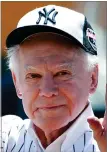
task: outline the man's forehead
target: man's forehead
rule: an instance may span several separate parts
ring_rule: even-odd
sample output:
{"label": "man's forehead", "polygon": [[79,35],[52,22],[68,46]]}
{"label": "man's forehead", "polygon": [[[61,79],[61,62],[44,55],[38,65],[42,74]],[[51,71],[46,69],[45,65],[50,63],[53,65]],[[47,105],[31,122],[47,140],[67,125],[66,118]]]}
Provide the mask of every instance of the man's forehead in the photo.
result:
{"label": "man's forehead", "polygon": [[71,58],[68,57],[61,54],[62,55],[58,54],[60,55],[53,55],[45,56],[41,57],[43,56],[36,57],[32,56],[32,58],[29,58],[26,63],[26,60],[25,63],[27,65],[31,65],[40,66],[44,64],[58,66],[65,66],[72,63],[74,59],[73,57]]}
{"label": "man's forehead", "polygon": [[[40,56],[41,58],[43,57],[48,58],[48,56],[51,58],[55,55],[63,55],[69,58],[70,57],[72,57],[72,54],[76,54],[74,53],[78,51],[79,50],[80,52],[81,48],[78,45],[74,40],[68,40],[70,39],[63,37],[65,36],[61,36],[57,34],[51,33],[40,33],[42,34],[38,33],[40,34],[36,34],[29,37],[24,41],[23,42],[22,44],[21,42],[20,49],[23,53],[24,52],[25,57],[27,54],[30,59],[32,54],[33,55],[35,55],[31,58],[36,57],[38,57],[37,60]],[[52,57],[51,56],[52,54]]]}
{"label": "man's forehead", "polygon": [[[77,44],[73,41],[67,39],[69,38],[66,38],[57,34],[52,33],[40,33],[31,36],[24,41],[23,42],[21,45],[22,50],[22,54],[19,55],[22,56],[22,61],[24,58],[24,63],[29,65],[30,66],[34,65],[35,66],[39,66],[45,64],[51,65],[57,67],[65,66],[65,64],[69,64],[73,62],[73,60],[76,60],[76,58],[75,54],[79,54],[77,52],[81,51],[79,46],[73,46]],[[54,42],[56,43],[48,43],[47,39],[48,40]],[[42,43],[42,39],[43,41],[45,43]],[[24,52],[23,50],[24,47]],[[49,38],[48,35],[49,34]],[[58,38],[60,39],[57,39]]]}
{"label": "man's forehead", "polygon": [[[36,60],[36,62],[42,62],[43,60],[47,61],[48,59],[48,61],[52,60],[52,62],[57,62],[61,60],[66,60],[70,59],[71,60],[73,55],[78,51],[76,50],[81,48],[77,48],[70,44],[66,44],[66,41],[65,44],[62,42],[58,41],[58,39],[54,39],[56,41],[51,40],[47,41],[45,41],[46,38],[45,38],[43,44],[42,41],[38,41],[37,39],[37,42],[35,36],[34,39],[32,38],[30,39],[33,39],[33,41],[29,39],[24,42],[21,45],[19,53],[21,59],[30,60],[32,60],[29,62],[32,62]],[[40,38],[42,38],[41,35]]]}

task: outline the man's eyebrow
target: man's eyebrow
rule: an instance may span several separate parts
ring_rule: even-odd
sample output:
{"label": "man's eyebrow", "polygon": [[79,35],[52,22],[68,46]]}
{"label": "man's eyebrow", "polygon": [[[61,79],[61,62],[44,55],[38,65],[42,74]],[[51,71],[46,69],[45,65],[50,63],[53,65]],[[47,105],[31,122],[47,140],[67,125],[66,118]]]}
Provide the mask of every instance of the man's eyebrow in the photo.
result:
{"label": "man's eyebrow", "polygon": [[[53,68],[51,69],[71,69],[73,65],[72,64],[71,62],[67,63],[61,63],[51,67]],[[27,67],[27,65],[24,67],[25,71],[33,70],[36,71],[39,69],[41,69],[35,66],[28,65]]]}
{"label": "man's eyebrow", "polygon": [[24,68],[26,71],[29,70],[36,70],[39,69],[35,66],[36,67],[29,65],[30,66],[25,65],[27,66],[24,66]]}
{"label": "man's eyebrow", "polygon": [[62,69],[66,68],[67,69],[71,69],[72,65],[72,63],[70,61],[69,63],[65,63],[59,64],[55,66],[55,69]]}

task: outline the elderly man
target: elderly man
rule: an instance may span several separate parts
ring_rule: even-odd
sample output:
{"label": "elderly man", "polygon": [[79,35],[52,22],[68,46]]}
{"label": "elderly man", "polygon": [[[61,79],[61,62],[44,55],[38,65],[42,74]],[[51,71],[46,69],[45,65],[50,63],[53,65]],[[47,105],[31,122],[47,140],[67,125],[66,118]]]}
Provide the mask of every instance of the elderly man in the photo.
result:
{"label": "elderly man", "polygon": [[28,13],[20,20],[16,29],[9,34],[6,41],[7,50],[9,65],[11,71],[14,84],[16,89],[17,95],[22,101],[24,110],[29,119],[23,120],[16,116],[3,116],[2,139],[2,145],[1,150],[4,152],[100,152],[98,151],[105,152],[106,148],[105,129],[106,131],[105,120],[102,124],[97,118],[94,118],[90,102],[88,99],[90,94],[94,93],[97,87],[98,81],[98,74],[97,51],[95,33],[90,25],[84,15],[60,6],[49,5],[34,10]]}

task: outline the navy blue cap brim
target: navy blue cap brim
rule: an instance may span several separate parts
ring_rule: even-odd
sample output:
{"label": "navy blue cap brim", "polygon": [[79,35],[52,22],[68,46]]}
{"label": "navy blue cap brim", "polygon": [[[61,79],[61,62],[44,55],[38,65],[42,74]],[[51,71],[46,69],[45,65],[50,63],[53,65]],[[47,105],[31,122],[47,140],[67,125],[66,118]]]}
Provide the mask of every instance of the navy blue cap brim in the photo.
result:
{"label": "navy blue cap brim", "polygon": [[90,53],[94,55],[97,55],[97,52],[93,51],[95,52],[89,50],[75,38],[69,34],[59,29],[53,27],[42,25],[34,25],[30,26],[26,26],[20,27],[12,31],[8,36],[6,40],[6,47],[9,48],[19,44],[25,39],[29,36],[33,34],[39,33],[42,32],[47,32],[56,33],[66,37],[70,39],[74,39],[85,51]]}

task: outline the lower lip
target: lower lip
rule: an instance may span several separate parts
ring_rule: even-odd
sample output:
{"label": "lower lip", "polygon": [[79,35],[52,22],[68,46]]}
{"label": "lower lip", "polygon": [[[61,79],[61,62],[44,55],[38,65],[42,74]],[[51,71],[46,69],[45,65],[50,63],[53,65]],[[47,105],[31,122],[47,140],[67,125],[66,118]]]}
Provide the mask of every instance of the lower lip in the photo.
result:
{"label": "lower lip", "polygon": [[55,110],[65,107],[66,106],[62,105],[60,106],[51,107],[47,107],[39,108],[42,110],[52,111]]}

